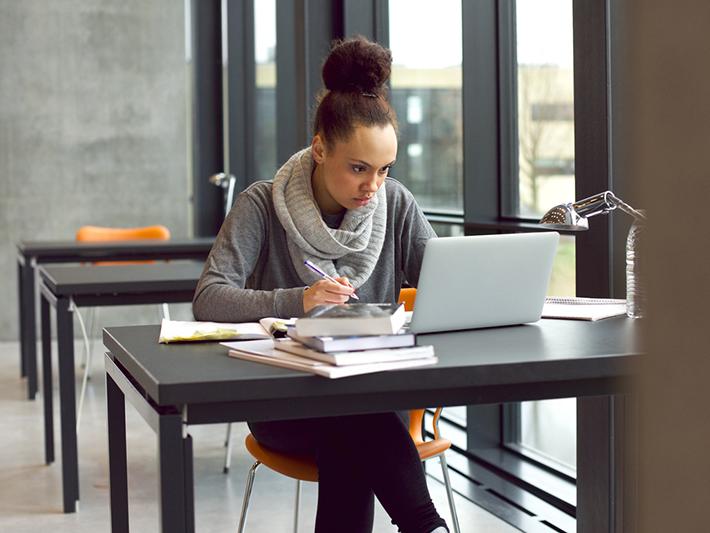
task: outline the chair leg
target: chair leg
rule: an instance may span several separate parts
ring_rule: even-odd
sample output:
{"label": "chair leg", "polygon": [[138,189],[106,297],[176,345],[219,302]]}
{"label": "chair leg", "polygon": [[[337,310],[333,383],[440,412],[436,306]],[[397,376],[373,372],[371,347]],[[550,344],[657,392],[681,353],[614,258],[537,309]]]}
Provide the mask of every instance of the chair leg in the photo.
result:
{"label": "chair leg", "polygon": [[301,488],[301,480],[297,478],[296,495],[295,501],[294,522],[294,533],[298,533],[299,515],[300,504]]}
{"label": "chair leg", "polygon": [[249,470],[247,478],[243,502],[240,519],[238,526],[238,533],[243,533],[246,521],[249,503],[256,471],[261,462],[256,461]]}
{"label": "chair leg", "polygon": [[452,524],[454,533],[460,533],[460,528],[457,514],[450,480],[448,472],[448,468],[444,454],[442,453],[439,457],[446,488],[447,492],[447,496],[451,513]]}
{"label": "chair leg", "polygon": [[[91,312],[90,321],[87,330],[89,334],[89,354],[87,357],[87,365],[89,359],[95,350],[95,343],[97,335],[101,333],[96,331],[96,327],[100,324],[100,307],[95,307],[91,308]],[[88,380],[92,379],[89,373]]]}
{"label": "chair leg", "polygon": [[[95,313],[97,308],[93,307],[87,309],[88,315],[86,322],[86,330],[90,337],[94,330],[95,318]],[[81,361],[81,369],[87,368],[86,367],[88,355],[93,348],[93,344],[92,339],[88,339],[90,344],[84,343],[84,347],[82,355],[80,359]],[[74,312],[79,313],[78,309],[74,307]],[[88,351],[86,350],[88,345]]]}
{"label": "chair leg", "polygon": [[231,438],[232,423],[228,423],[227,425],[227,429],[225,437],[224,446],[225,448],[229,445]]}
{"label": "chair leg", "polygon": [[76,422],[76,431],[78,435],[80,425],[83,406],[90,369],[91,363],[91,356],[90,345],[86,328],[81,314],[75,304],[71,301],[70,305],[70,309],[76,316],[78,320],[83,337],[84,343],[84,348],[86,355],[85,367],[83,373],[81,390],[77,409]]}
{"label": "chair leg", "polygon": [[225,445],[226,449],[223,469],[223,473],[228,473],[230,468],[232,451],[232,423],[228,423],[227,428],[227,432],[225,440]]}

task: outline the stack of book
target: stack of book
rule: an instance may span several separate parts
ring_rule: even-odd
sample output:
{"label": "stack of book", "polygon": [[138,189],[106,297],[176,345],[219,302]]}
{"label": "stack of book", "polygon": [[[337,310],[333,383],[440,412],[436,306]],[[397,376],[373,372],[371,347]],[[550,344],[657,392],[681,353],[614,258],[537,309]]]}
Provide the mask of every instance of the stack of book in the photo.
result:
{"label": "stack of book", "polygon": [[402,306],[386,304],[358,304],[319,306],[289,328],[288,339],[223,343],[230,348],[229,355],[238,358],[288,368],[296,369],[331,378],[337,378],[368,373],[429,365],[437,362],[432,346],[417,346],[415,335],[402,330],[405,318]]}

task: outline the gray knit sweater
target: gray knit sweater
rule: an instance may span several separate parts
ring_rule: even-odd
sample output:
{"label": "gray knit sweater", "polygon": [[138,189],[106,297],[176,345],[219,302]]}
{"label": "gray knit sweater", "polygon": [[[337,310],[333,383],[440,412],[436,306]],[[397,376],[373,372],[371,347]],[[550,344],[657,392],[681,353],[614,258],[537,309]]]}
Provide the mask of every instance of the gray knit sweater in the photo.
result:
{"label": "gray knit sweater", "polygon": [[[193,314],[197,320],[232,322],[254,321],[266,316],[287,318],[303,316],[303,293],[306,288],[294,269],[287,247],[286,234],[274,210],[271,181],[260,181],[252,185],[240,194],[222,226],[208,257],[193,300]],[[361,302],[395,302],[400,288],[404,281],[413,286],[417,285],[425,243],[436,235],[410,192],[395,179],[387,178],[385,183],[387,198],[387,217],[385,241],[375,268],[370,277],[357,291]]]}

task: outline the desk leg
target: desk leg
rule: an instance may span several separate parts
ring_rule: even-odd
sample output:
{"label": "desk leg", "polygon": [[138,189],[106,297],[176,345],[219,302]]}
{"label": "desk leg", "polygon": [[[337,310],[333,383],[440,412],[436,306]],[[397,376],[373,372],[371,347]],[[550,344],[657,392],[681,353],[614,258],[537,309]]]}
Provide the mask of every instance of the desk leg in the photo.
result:
{"label": "desk leg", "polygon": [[58,297],[56,305],[59,379],[61,424],[62,462],[64,512],[75,512],[77,502],[79,498],[78,460],[76,421],[73,328],[73,316],[69,309],[69,300],[64,297]]}
{"label": "desk leg", "polygon": [[186,529],[188,533],[195,533],[194,503],[194,483],[193,460],[193,452],[192,437],[188,434],[183,440],[183,456],[185,472],[185,503]]}
{"label": "desk leg", "polygon": [[24,342],[25,330],[24,283],[23,284],[24,273],[23,262],[18,255],[17,270],[17,275],[18,285],[17,289],[18,299],[19,334],[20,356],[20,363],[21,377],[26,377],[26,350]]}
{"label": "desk leg", "polygon": [[111,520],[111,533],[129,533],[128,506],[126,435],[125,412],[125,398],[123,392],[107,372],[106,377],[107,411],[108,425],[110,496]]}
{"label": "desk leg", "polygon": [[633,533],[635,526],[631,506],[635,484],[634,458],[626,452],[634,436],[633,403],[629,396],[602,396],[598,397],[577,398],[577,422],[578,426],[577,441],[577,533],[596,533],[602,531],[612,533]]}
{"label": "desk leg", "polygon": [[22,277],[22,290],[21,305],[23,309],[22,317],[21,352],[24,362],[24,369],[28,379],[28,399],[34,400],[37,392],[37,365],[36,342],[36,318],[35,295],[35,268],[31,260],[26,260],[25,264],[22,268],[23,272]]}
{"label": "desk leg", "polygon": [[51,355],[51,335],[50,312],[50,305],[47,299],[42,294],[41,301],[41,325],[42,347],[43,404],[44,412],[45,450],[45,460],[48,465],[54,462],[53,408],[53,377]]}
{"label": "desk leg", "polygon": [[[188,481],[192,483],[192,451],[190,438],[182,439],[182,420],[180,414],[161,414],[159,420],[158,427],[159,471],[160,513],[160,530],[164,533],[190,533],[194,532],[193,495],[192,486],[188,487]],[[190,466],[186,469],[188,461]]]}

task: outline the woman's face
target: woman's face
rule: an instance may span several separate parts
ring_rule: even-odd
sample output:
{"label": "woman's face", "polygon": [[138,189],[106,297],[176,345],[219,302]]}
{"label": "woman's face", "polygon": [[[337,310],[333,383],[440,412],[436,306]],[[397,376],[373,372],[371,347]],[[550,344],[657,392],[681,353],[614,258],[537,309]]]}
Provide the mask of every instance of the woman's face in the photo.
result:
{"label": "woman's face", "polygon": [[395,162],[397,150],[397,139],[393,126],[357,126],[349,139],[345,141],[334,142],[331,147],[326,146],[324,139],[317,134],[312,141],[312,154],[316,165],[312,180],[315,198],[322,211],[331,214],[339,213],[344,209],[355,209],[367,205],[387,177],[390,168]]}

